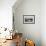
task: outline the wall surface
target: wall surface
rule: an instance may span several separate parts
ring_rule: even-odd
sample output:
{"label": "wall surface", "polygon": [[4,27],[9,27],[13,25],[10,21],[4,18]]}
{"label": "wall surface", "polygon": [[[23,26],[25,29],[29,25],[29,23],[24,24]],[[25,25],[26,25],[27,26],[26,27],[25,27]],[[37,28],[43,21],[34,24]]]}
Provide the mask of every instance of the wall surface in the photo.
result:
{"label": "wall surface", "polygon": [[[13,9],[13,13],[15,17],[14,20],[15,20],[14,25],[15,23],[15,28],[19,31],[17,32],[22,32],[23,33],[25,38],[28,37],[26,38],[32,39],[36,42],[37,46],[46,46],[46,0],[41,0],[41,3],[40,0],[24,0],[19,4],[21,5],[17,5],[17,4],[18,3],[14,4]],[[30,15],[33,14],[35,15],[35,24],[23,24],[23,15]],[[41,44],[43,45],[40,45]]]}
{"label": "wall surface", "polygon": [[41,34],[42,46],[46,46],[46,0],[42,0],[41,3]]}
{"label": "wall surface", "polygon": [[[16,5],[14,5],[13,10],[14,17],[15,23],[14,21],[15,27],[18,31],[18,32],[22,32],[24,34],[24,38],[31,39],[35,41],[36,45],[37,46],[41,46],[41,18],[40,20],[41,13],[40,15],[41,11],[41,1],[39,0],[23,0],[23,2],[19,3],[21,4],[16,7]],[[23,15],[35,15],[35,24],[23,24]]]}
{"label": "wall surface", "polygon": [[0,27],[6,27],[10,29],[12,28],[12,8],[13,4],[17,1],[15,0],[0,0]]}

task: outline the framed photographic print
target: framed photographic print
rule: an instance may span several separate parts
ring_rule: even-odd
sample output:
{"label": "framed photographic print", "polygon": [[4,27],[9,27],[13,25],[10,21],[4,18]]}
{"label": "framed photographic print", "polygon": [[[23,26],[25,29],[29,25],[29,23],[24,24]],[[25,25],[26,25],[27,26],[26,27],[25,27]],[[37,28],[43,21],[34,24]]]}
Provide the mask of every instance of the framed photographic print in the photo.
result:
{"label": "framed photographic print", "polygon": [[23,24],[35,24],[35,15],[23,15]]}

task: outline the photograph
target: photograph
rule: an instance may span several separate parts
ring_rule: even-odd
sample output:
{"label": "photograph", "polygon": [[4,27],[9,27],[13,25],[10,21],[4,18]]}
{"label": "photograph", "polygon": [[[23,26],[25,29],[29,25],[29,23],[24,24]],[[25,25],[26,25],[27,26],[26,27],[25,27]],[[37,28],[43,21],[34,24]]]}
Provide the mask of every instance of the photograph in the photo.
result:
{"label": "photograph", "polygon": [[23,15],[23,24],[35,24],[35,15]]}

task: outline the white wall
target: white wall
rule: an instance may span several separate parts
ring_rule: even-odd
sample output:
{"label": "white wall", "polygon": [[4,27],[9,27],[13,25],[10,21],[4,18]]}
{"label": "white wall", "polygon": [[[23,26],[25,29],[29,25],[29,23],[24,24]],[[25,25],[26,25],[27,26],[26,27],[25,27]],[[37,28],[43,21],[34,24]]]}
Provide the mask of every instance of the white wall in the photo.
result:
{"label": "white wall", "polygon": [[[46,46],[46,0],[41,0],[41,2],[40,2],[40,0],[38,1],[38,0],[36,1],[35,0],[32,0],[32,1],[30,0],[30,2],[28,2],[27,0],[26,1],[24,1],[24,5],[23,2],[20,3],[21,5],[18,5],[16,6],[15,4],[13,8],[13,11],[15,16],[15,26],[18,31],[21,32],[24,34],[24,36],[28,37],[28,38],[30,37],[32,39],[33,38],[36,42],[37,43],[37,46],[39,46],[39,43],[43,45],[40,45],[40,46]],[[30,15],[30,14],[34,14],[38,16],[35,16],[35,19],[36,19],[35,24],[23,24],[23,14],[27,14]],[[36,2],[36,5],[33,3]],[[41,3],[41,6],[40,6],[40,3]],[[35,9],[34,11],[32,9]],[[39,9],[42,11],[39,11]],[[38,35],[36,33],[38,33]],[[35,6],[37,6],[35,7]],[[40,25],[42,25],[40,26]],[[29,34],[27,35],[27,34]],[[42,35],[40,36],[40,35]],[[25,2],[26,2],[26,3]],[[28,2],[28,3],[27,2]],[[38,9],[38,10],[37,10]],[[31,37],[30,36],[31,36]],[[40,42],[41,42],[41,43]]]}
{"label": "white wall", "polygon": [[6,27],[10,29],[12,28],[12,8],[13,4],[17,1],[15,0],[0,0],[0,27]]}
{"label": "white wall", "polygon": [[41,37],[42,39],[41,38],[42,42],[42,46],[46,46],[46,0],[42,0],[41,3]]}
{"label": "white wall", "polygon": [[[22,32],[23,33],[25,38],[28,37],[26,38],[31,39],[35,41],[36,45],[37,46],[41,46],[41,18],[40,20],[41,13],[40,15],[41,11],[41,1],[39,0],[23,0],[22,4],[21,2],[20,5],[19,4],[17,8],[15,4],[13,8],[15,23],[14,21],[15,25],[15,28],[19,31],[17,32]],[[23,24],[23,15],[35,15],[35,24]]]}

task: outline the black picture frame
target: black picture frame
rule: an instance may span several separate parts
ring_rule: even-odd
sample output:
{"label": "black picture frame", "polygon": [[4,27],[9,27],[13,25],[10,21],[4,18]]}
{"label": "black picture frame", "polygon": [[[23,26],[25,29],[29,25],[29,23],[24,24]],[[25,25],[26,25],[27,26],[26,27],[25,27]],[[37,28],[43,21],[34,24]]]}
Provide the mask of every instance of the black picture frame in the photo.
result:
{"label": "black picture frame", "polygon": [[23,15],[23,24],[35,24],[35,15]]}

